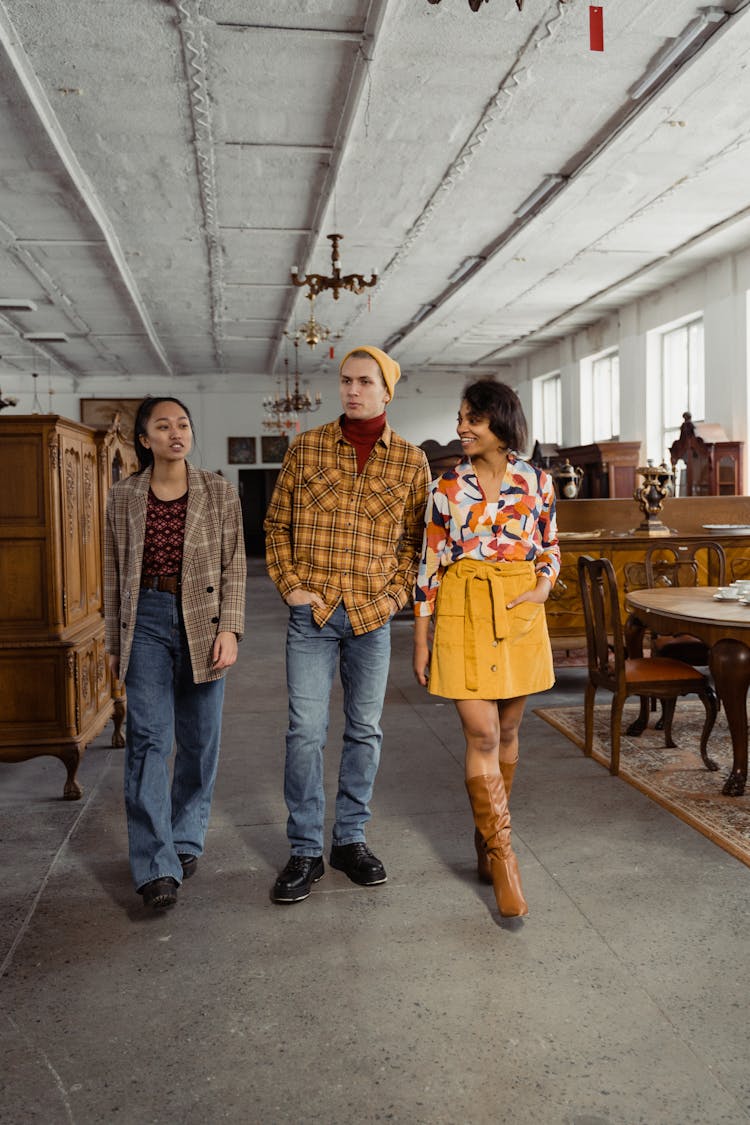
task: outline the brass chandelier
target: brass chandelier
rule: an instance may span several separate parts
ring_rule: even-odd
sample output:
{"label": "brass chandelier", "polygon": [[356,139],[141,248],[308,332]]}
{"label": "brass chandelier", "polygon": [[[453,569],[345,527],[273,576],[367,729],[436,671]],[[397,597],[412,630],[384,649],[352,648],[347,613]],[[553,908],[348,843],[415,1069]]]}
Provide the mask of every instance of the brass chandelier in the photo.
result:
{"label": "brass chandelier", "polygon": [[327,326],[321,324],[315,319],[314,308],[315,294],[311,292],[307,292],[306,297],[310,302],[310,310],[308,320],[296,328],[295,333],[295,340],[299,339],[303,339],[311,349],[315,348],[320,342],[325,342],[331,335],[331,329]]}
{"label": "brass chandelier", "polygon": [[332,243],[331,255],[332,271],[331,275],[311,274],[300,277],[297,265],[291,268],[291,279],[294,285],[300,287],[308,286],[308,297],[317,297],[322,291],[331,290],[334,300],[338,300],[340,291],[346,290],[359,295],[367,288],[376,285],[378,278],[377,271],[373,270],[369,281],[361,274],[353,274],[342,275],[339,251],[339,243],[343,238],[342,234],[334,233],[326,236]]}

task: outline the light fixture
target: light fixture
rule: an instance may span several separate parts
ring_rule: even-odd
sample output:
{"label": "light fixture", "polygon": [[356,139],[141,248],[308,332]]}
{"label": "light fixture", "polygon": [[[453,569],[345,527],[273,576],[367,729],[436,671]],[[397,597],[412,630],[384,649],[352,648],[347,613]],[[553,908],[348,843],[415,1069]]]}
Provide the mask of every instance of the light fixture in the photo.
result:
{"label": "light fixture", "polygon": [[532,193],[513,211],[518,218],[522,218],[527,214],[552,191],[554,187],[564,181],[566,177],[560,174],[548,174]]}
{"label": "light fixture", "polygon": [[630,91],[631,100],[637,100],[658,81],[671,66],[678,61],[705,29],[712,23],[717,23],[724,19],[725,13],[721,8],[713,7],[707,9],[687,25],[682,33],[677,37],[658,59],[654,66]]}
{"label": "light fixture", "polygon": [[4,298],[0,298],[0,313],[5,312],[15,312],[28,311],[33,312],[37,311],[37,307],[36,303],[30,300],[22,299]]}
{"label": "light fixture", "polygon": [[37,381],[39,376],[37,372],[32,372],[32,375],[34,390],[33,400],[31,410],[31,414],[39,414],[43,413],[43,410],[41,402],[39,398]]}
{"label": "light fixture", "polygon": [[383,350],[386,352],[390,352],[391,348],[398,344],[404,337],[405,333],[401,332],[396,332],[383,343]]}
{"label": "light fixture", "polygon": [[410,322],[410,326],[415,326],[418,324],[436,307],[434,303],[426,303],[421,306]]}
{"label": "light fixture", "polygon": [[334,233],[326,236],[332,243],[331,256],[332,272],[330,276],[318,274],[310,274],[299,278],[298,269],[296,265],[291,268],[291,279],[294,285],[299,287],[308,286],[309,294],[315,297],[329,288],[332,292],[334,300],[338,300],[339,292],[344,289],[359,295],[365,288],[374,286],[378,278],[377,271],[373,270],[370,279],[366,280],[362,274],[354,274],[342,275],[340,267],[339,243],[344,236]]}
{"label": "light fixture", "polygon": [[486,260],[483,256],[472,256],[464,259],[462,263],[449,275],[447,280],[453,284],[466,277],[473,269]]}
{"label": "light fixture", "polygon": [[299,325],[295,331],[295,338],[302,338],[312,350],[317,344],[328,339],[331,334],[331,329],[317,322],[314,315],[314,307],[315,295],[311,292],[307,292],[306,297],[310,302],[310,311],[308,319],[305,323]]}
{"label": "light fixture", "polygon": [[18,398],[13,395],[3,395],[1,388],[0,391],[0,411],[6,408],[16,406],[18,402]]}
{"label": "light fixture", "polygon": [[299,338],[294,337],[295,357],[294,388],[290,389],[290,382],[287,357],[284,358],[285,372],[285,390],[283,395],[280,390],[276,397],[266,396],[263,401],[263,406],[266,413],[263,423],[264,429],[279,433],[289,432],[298,428],[299,415],[317,411],[321,404],[321,396],[317,392],[313,400],[308,392],[300,390],[298,363],[298,354]]}
{"label": "light fixture", "polygon": [[46,343],[65,343],[69,342],[68,336],[61,332],[35,332],[22,334],[24,339],[31,342]]}
{"label": "light fixture", "polygon": [[[477,12],[480,10],[482,3],[490,1],[488,0],[468,0],[469,6],[473,12]],[[523,8],[524,0],[515,0],[516,7],[520,12]],[[428,0],[429,3],[435,5],[441,2],[441,0]],[[561,0],[564,4],[565,0]]]}

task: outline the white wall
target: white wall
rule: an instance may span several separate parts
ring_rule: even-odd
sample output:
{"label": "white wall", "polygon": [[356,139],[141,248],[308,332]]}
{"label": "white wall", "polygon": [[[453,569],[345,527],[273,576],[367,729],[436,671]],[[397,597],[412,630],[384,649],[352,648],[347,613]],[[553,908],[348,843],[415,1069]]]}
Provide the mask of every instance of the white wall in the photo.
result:
{"label": "white wall", "polygon": [[642,456],[662,460],[665,451],[661,449],[661,413],[658,398],[659,347],[658,330],[693,314],[703,314],[704,325],[706,388],[706,421],[722,425],[728,439],[744,442],[744,492],[748,493],[748,436],[750,428],[748,309],[750,302],[750,248],[711,263],[660,291],[634,301],[601,321],[552,345],[545,346],[515,362],[508,381],[517,387],[528,415],[532,440],[534,435],[532,380],[555,371],[561,372],[562,390],[563,444],[574,445],[580,442],[580,360],[609,347],[620,350],[621,440],[642,440]]}

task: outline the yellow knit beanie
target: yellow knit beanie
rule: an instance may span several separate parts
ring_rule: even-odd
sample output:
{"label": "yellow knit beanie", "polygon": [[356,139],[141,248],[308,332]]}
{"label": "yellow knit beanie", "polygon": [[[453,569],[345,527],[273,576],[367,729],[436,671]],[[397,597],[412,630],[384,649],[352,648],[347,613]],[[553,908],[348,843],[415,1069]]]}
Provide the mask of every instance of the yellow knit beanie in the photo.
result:
{"label": "yellow knit beanie", "polygon": [[340,371],[348,358],[357,352],[365,352],[375,360],[381,371],[391,400],[393,399],[395,386],[401,376],[400,365],[386,353],[377,347],[366,345],[358,345],[347,353],[340,362]]}

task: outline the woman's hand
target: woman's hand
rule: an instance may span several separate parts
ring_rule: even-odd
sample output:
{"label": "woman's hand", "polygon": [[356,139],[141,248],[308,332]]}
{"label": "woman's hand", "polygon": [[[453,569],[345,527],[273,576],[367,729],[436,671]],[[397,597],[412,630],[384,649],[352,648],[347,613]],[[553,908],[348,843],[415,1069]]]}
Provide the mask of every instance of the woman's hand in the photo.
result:
{"label": "woman's hand", "polygon": [[418,683],[422,686],[427,686],[429,674],[430,660],[431,658],[428,641],[430,617],[416,617],[414,624],[413,671]]}
{"label": "woman's hand", "polygon": [[238,644],[236,635],[232,632],[227,631],[223,631],[218,633],[214,643],[212,652],[213,666],[214,670],[221,670],[229,667],[236,662],[238,649]]}
{"label": "woman's hand", "polygon": [[304,589],[300,587],[292,591],[285,599],[286,604],[290,606],[296,606],[309,604],[316,608],[324,608],[325,604],[322,598],[316,593]]}
{"label": "woman's hand", "polygon": [[537,584],[535,589],[526,592],[505,605],[507,609],[511,609],[521,603],[528,602],[539,604],[545,603],[552,588],[552,584],[548,578],[540,576],[537,580]]}
{"label": "woman's hand", "polygon": [[119,682],[119,656],[110,654],[109,653],[108,658],[110,672],[115,679]]}
{"label": "woman's hand", "polygon": [[413,668],[415,676],[419,684],[423,686],[427,686],[429,674],[430,658],[430,651],[427,642],[418,643],[415,639],[413,653]]}

